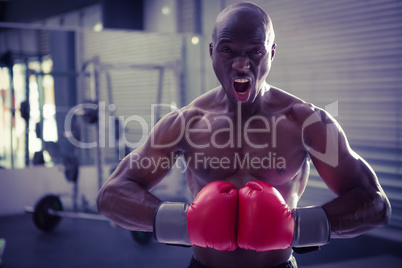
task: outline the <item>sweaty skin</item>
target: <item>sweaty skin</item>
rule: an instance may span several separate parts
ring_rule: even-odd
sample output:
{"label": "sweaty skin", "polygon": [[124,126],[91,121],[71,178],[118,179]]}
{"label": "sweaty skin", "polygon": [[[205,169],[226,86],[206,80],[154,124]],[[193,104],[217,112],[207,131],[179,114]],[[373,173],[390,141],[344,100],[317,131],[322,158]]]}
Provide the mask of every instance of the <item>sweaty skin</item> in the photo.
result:
{"label": "sweaty skin", "polygon": [[[266,13],[252,3],[233,4],[219,14],[214,29],[210,52],[214,70],[221,86],[211,90],[196,99],[189,105],[167,115],[156,124],[145,143],[122,160],[119,166],[102,188],[97,199],[99,212],[129,230],[152,231],[155,211],[161,201],[149,192],[154,187],[162,180],[179,156],[186,162],[186,179],[194,197],[208,183],[215,180],[223,180],[233,183],[239,189],[251,180],[262,180],[277,188],[291,209],[295,208],[306,186],[311,162],[315,166],[326,185],[336,194],[336,198],[323,205],[331,224],[331,238],[345,238],[357,236],[374,228],[387,224],[390,216],[390,204],[370,166],[349,147],[347,140],[339,124],[324,111],[282,90],[269,85],[264,81],[268,75],[275,52],[274,35],[272,25]],[[193,246],[193,251],[196,259],[205,265],[212,267],[262,267],[273,266],[287,261],[292,253],[291,249],[263,252],[258,252],[239,249],[232,251],[217,251]],[[134,163],[143,158],[153,159],[152,163],[166,163],[162,165],[151,164],[145,167]]]}

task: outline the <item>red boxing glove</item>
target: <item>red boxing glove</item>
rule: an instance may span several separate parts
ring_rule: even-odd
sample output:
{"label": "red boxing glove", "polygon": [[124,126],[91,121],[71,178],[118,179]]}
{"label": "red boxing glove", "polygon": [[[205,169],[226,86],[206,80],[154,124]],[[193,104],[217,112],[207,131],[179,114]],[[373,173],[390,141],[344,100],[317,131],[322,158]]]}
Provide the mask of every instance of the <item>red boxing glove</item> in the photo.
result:
{"label": "red boxing glove", "polygon": [[285,249],[290,247],[293,239],[295,223],[292,213],[280,193],[272,186],[262,181],[252,181],[247,183],[244,187],[239,190],[238,219],[237,241],[240,248],[250,250],[254,250],[259,252],[264,251]]}
{"label": "red boxing glove", "polygon": [[237,247],[236,234],[238,190],[237,191],[236,186],[231,183],[223,181],[214,181],[205,186],[198,194],[192,204],[188,207],[186,215],[187,219],[188,234],[191,244],[206,248],[211,248],[222,251],[228,250],[233,252]]}

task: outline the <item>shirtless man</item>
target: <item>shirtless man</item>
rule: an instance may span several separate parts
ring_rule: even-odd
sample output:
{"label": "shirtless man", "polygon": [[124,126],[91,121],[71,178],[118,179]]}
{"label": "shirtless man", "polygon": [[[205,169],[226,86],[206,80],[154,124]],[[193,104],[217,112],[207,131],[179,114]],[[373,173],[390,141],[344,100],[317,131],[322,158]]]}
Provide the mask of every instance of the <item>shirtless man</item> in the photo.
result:
{"label": "shirtless man", "polygon": [[[154,231],[159,242],[193,245],[194,257],[189,267],[297,267],[292,254],[292,248],[325,245],[330,238],[351,238],[388,223],[391,210],[389,202],[370,166],[350,148],[341,127],[325,111],[265,82],[275,53],[274,32],[270,18],[261,8],[251,3],[239,3],[228,6],[217,16],[209,49],[215,73],[221,85],[200,96],[187,106],[168,114],[156,124],[145,143],[122,160],[119,166],[102,188],[97,199],[99,212],[129,230]],[[149,191],[161,181],[179,156],[187,163],[186,178],[190,189],[195,198],[193,205],[177,203],[162,202]],[[298,208],[297,204],[307,184],[310,161],[315,166],[326,185],[338,196],[324,205],[304,209]],[[147,165],[140,165],[142,159],[147,159]]]}

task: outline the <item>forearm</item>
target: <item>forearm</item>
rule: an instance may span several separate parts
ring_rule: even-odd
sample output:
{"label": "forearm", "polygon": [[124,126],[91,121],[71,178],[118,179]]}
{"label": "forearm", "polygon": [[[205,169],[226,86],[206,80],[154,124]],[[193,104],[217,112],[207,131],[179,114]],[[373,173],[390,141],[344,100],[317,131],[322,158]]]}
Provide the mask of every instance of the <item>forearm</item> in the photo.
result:
{"label": "forearm", "polygon": [[155,212],[158,206],[161,201],[156,197],[143,188],[136,182],[129,180],[120,179],[109,180],[101,189],[98,196],[97,201],[98,212],[102,214],[124,228],[129,230],[144,231],[152,232],[153,226],[153,221]]}
{"label": "forearm", "polygon": [[377,227],[385,226],[389,220],[391,208],[388,200],[381,190],[368,190],[360,187],[356,187],[323,205],[324,210],[327,212],[331,225],[331,238],[348,238],[360,235]]}

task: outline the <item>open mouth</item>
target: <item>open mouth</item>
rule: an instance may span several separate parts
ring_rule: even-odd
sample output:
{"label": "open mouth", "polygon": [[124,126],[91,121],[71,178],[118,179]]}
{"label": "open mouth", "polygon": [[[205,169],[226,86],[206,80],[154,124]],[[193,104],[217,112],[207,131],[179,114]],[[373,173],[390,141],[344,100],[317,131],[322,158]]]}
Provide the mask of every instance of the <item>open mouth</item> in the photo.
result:
{"label": "open mouth", "polygon": [[236,78],[233,82],[233,88],[235,95],[236,99],[241,102],[247,102],[250,97],[251,91],[251,80],[250,80],[246,78]]}
{"label": "open mouth", "polygon": [[250,88],[250,81],[247,79],[235,79],[233,85],[234,90],[240,95],[243,95],[247,93]]}

